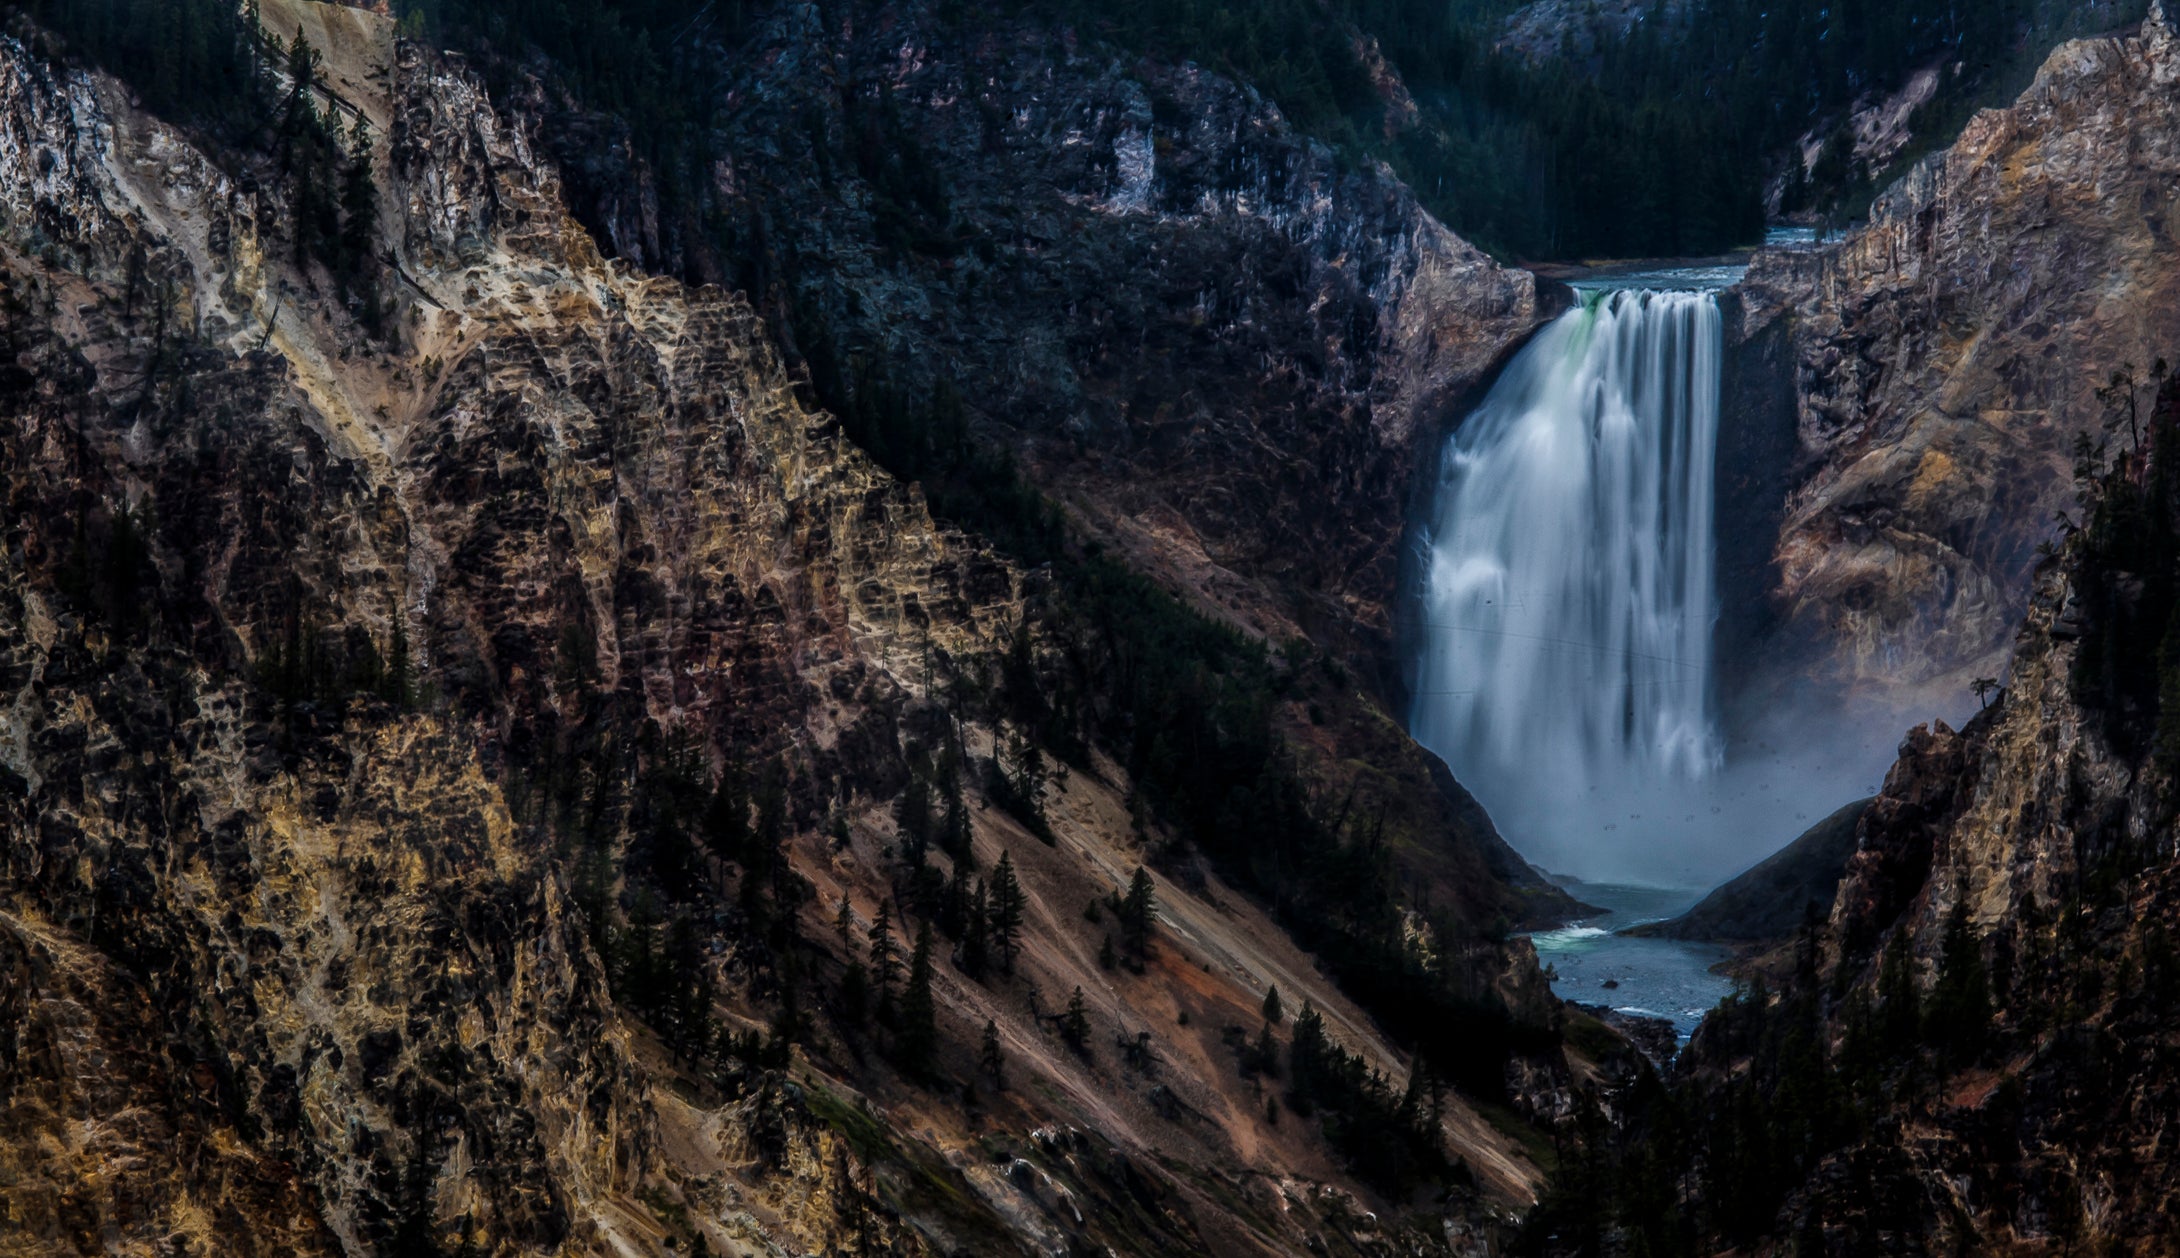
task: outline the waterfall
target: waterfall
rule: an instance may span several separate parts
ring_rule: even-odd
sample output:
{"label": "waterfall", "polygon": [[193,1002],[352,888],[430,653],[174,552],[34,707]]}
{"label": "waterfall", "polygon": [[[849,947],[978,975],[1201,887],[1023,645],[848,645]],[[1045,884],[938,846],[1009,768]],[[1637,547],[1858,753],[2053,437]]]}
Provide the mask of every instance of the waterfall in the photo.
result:
{"label": "waterfall", "polygon": [[1715,612],[1713,482],[1722,340],[1720,310],[1710,293],[1626,291],[1593,295],[1534,337],[1448,443],[1430,532],[1413,730],[1484,803],[1518,847],[1542,859],[1576,859],[1630,817],[1628,801],[1666,796],[1674,810],[1723,760],[1710,677]]}

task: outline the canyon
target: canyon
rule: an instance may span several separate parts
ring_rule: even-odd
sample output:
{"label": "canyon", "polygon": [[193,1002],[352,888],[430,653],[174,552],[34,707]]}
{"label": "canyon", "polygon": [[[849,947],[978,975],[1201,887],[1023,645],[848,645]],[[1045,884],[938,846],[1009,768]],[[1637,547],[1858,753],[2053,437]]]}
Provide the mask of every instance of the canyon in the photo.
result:
{"label": "canyon", "polygon": [[[1777,1064],[1762,1028],[1787,1022],[1835,1054],[1903,989],[1954,991],[1965,946],[2017,978],[1992,1015],[2011,1056],[1937,1057],[1854,1096],[1874,1117],[1726,1213],[1718,1147],[1687,1155],[1679,1200],[1707,1246],[2042,1245],[2067,1235],[2149,1246],[2170,1206],[2151,1149],[2165,1113],[2171,789],[2135,680],[2124,713],[2077,661],[2146,596],[2094,565],[2075,440],[2120,442],[2114,371],[2153,434],[2180,414],[2152,366],[2180,343],[2171,245],[2180,51],[2161,3],[2140,28],[2060,46],[2028,91],[1910,170],[1840,242],[1760,252],[1717,304],[1718,700],[1731,737],[1813,695],[1828,720],[1910,735],[1875,801],[1835,820],[1782,896],[1833,885],[1828,912],[1736,910],[1758,986],[1708,1020],[1685,1050],[1560,1002],[1523,931],[1581,915],[1410,732],[1425,530],[1449,439],[1575,293],[1471,246],[1431,216],[1388,167],[1299,134],[1259,90],[1198,63],[1123,51],[1025,12],[964,21],[957,5],[760,5],[717,64],[720,151],[698,200],[674,188],[627,120],[508,50],[440,48],[378,7],[259,0],[264,30],[315,52],[310,83],[266,60],[263,107],[323,121],[356,161],[339,268],[303,248],[293,157],[147,108],[141,94],[21,21],[0,48],[0,1253],[1630,1253],[1647,1215],[1581,1226],[1672,1145],[1654,1127],[1661,1088],[1705,1114]],[[1003,864],[1019,889],[1019,938],[988,958],[983,922]],[[1155,897],[1154,926],[1131,935],[1131,886]],[[1389,109],[1409,90],[1372,54]]]}
{"label": "canyon", "polygon": [[[0,165],[8,297],[7,820],[4,1252],[919,1252],[991,1246],[1370,1252],[1479,1245],[1534,1196],[1539,1174],[1525,1117],[1448,1094],[1431,1111],[1469,1186],[1423,1218],[1390,1212],[1240,1060],[1272,987],[1398,1093],[1420,1069],[1263,907],[1192,858],[1156,876],[1160,938],[1136,973],[1100,965],[1096,905],[1170,837],[1112,758],[1092,750],[1046,787],[1038,835],[976,787],[961,875],[1011,856],[1028,902],[1027,944],[1004,979],[936,978],[942,1076],[977,1077],[969,1048],[990,1023],[1007,1065],[975,1102],[886,1064],[873,1033],[822,1010],[786,1070],[700,1069],[614,999],[615,948],[649,928],[592,898],[585,861],[647,859],[654,775],[686,746],[704,778],[776,765],[791,948],[833,974],[862,950],[829,941],[837,918],[859,938],[900,896],[901,794],[937,746],[991,766],[1019,734],[972,695],[1055,610],[1050,580],[945,524],[811,405],[749,302],[608,258],[575,213],[540,117],[504,114],[472,72],[360,9],[268,0],[265,24],[312,41],[329,115],[369,122],[384,328],[281,238],[294,205],[272,173],[139,110],[122,84],[5,43]],[[1037,161],[1061,160],[1051,225],[1026,224],[1007,248],[1110,221],[1117,251],[1160,237],[1185,259],[1146,293],[1255,249],[1335,303],[1267,302],[1268,334],[1243,307],[1171,334],[1268,389],[1306,369],[1323,374],[1284,428],[1235,427],[1246,406],[1154,420],[1190,457],[1133,435],[1113,402],[1108,462],[1050,473],[1052,490],[1097,535],[1220,619],[1285,646],[1309,617],[1337,624],[1317,681],[1304,651],[1272,725],[1314,791],[1342,793],[1426,882],[1408,944],[1541,1036],[1558,1018],[1530,953],[1504,926],[1561,902],[1341,666],[1391,631],[1367,580],[1314,595],[1275,566],[1233,560],[1245,533],[1281,524],[1346,535],[1321,571],[1392,570],[1401,480],[1434,404],[1478,378],[1536,316],[1538,290],[1439,229],[1390,183],[1340,174],[1241,91],[1177,73],[1170,90],[1204,92],[1211,160],[1266,172],[1218,197],[1130,207],[1122,159],[1145,139],[1121,107],[1034,121]],[[729,910],[704,911],[705,960],[729,1032],[792,1016],[777,947]],[[1373,485],[1351,520],[1272,509],[1301,466]],[[701,856],[684,873],[721,905],[763,894],[749,868]],[[1568,1076],[1558,1053],[1525,1049],[1522,1094],[1547,1107]],[[1096,1031],[1073,1050],[1056,1033],[1071,987]],[[1090,83],[1140,113],[1141,87],[1106,64]],[[1196,475],[1211,446],[1249,455],[1222,486]],[[1387,241],[1343,212],[1351,202],[1405,228]],[[1338,458],[1278,448],[1307,426]],[[1309,350],[1354,324],[1358,349]]]}
{"label": "canyon", "polygon": [[1952,147],[1919,163],[1875,201],[1867,225],[1819,252],[1760,252],[1743,286],[1731,338],[1748,358],[1792,379],[1791,395],[1774,382],[1761,427],[1793,433],[1793,473],[1777,516],[1771,638],[1784,677],[1815,676],[1873,712],[1962,717],[1972,679],[1998,675],[2027,602],[2037,545],[2054,535],[2054,513],[2073,511],[2075,437],[2106,438],[2113,411],[2098,395],[2114,372],[2131,372],[2140,391],[2179,338],[2169,222],[2176,170],[2174,84],[2180,61],[2163,5],[2136,31],[2061,46],[2015,104],[1979,114]]}

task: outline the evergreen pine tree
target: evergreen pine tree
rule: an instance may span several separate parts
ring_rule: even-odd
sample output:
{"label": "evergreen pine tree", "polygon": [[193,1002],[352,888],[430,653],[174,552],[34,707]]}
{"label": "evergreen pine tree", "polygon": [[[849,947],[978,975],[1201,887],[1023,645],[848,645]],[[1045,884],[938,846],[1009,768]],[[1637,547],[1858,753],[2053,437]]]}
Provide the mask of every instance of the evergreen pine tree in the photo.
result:
{"label": "evergreen pine tree", "polygon": [[969,901],[962,947],[962,967],[970,976],[981,978],[989,966],[989,905],[987,888],[979,880]]}
{"label": "evergreen pine tree", "polygon": [[1260,1033],[1250,1052],[1251,1073],[1260,1073],[1274,1078],[1280,1074],[1277,1043],[1272,1034],[1271,1026],[1268,1022],[1260,1029]]}
{"label": "evergreen pine tree", "polygon": [[868,932],[869,968],[877,990],[877,1004],[880,1021],[890,1021],[893,1011],[893,987],[898,982],[901,970],[897,943],[893,934],[889,904],[881,901],[877,917]]}
{"label": "evergreen pine tree", "polygon": [[1317,1098],[1319,1070],[1325,1059],[1328,1042],[1325,1036],[1322,1017],[1306,999],[1303,1009],[1296,1021],[1288,1052],[1290,1089],[1297,1111],[1306,1114]]}
{"label": "evergreen pine tree", "polygon": [[745,776],[739,764],[728,764],[706,808],[702,821],[705,845],[716,855],[725,860],[740,860],[749,835],[749,803]]}
{"label": "evergreen pine tree", "polygon": [[1883,1052],[1889,1055],[1908,1051],[1914,1047],[1921,1023],[1919,998],[1908,949],[1907,930],[1904,924],[1895,930],[1882,955],[1877,985],[1879,1002],[1879,1040]]}
{"label": "evergreen pine tree", "polygon": [[290,82],[284,127],[291,135],[316,120],[316,108],[312,93],[315,86],[320,58],[298,26],[294,41],[287,46],[285,71]]}
{"label": "evergreen pine tree", "polygon": [[946,807],[938,827],[938,842],[959,868],[975,869],[970,822],[961,779],[959,756],[949,750],[942,761],[942,788]]}
{"label": "evergreen pine tree", "polygon": [[990,931],[992,944],[998,951],[1004,968],[1010,975],[1013,971],[1015,959],[1020,947],[1020,937],[1025,917],[1025,900],[1011,860],[1011,854],[1003,851],[993,875],[990,893]]}
{"label": "evergreen pine tree", "polygon": [[1124,942],[1132,958],[1140,965],[1145,956],[1157,918],[1157,909],[1154,886],[1146,870],[1139,866],[1119,907],[1119,916]]}
{"label": "evergreen pine tree", "polygon": [[1928,1038],[1939,1047],[1949,1064],[1966,1064],[1979,1055],[1990,1028],[1992,1013],[1987,972],[1980,942],[1970,928],[1965,899],[1954,904],[1943,939],[1937,976],[1927,1006]]}
{"label": "evergreen pine tree", "polygon": [[972,887],[966,863],[956,862],[942,898],[939,917],[942,930],[954,939],[966,939],[972,899]]}
{"label": "evergreen pine tree", "polygon": [[406,710],[415,702],[415,688],[414,671],[406,625],[406,609],[397,605],[392,618],[391,640],[388,660],[381,679],[381,696],[400,709]]}
{"label": "evergreen pine tree", "polygon": [[1279,1024],[1284,1018],[1278,988],[1274,985],[1269,987],[1262,1005],[1262,1016],[1267,1026]]}
{"label": "evergreen pine tree", "polygon": [[921,775],[912,774],[908,786],[895,807],[898,838],[896,852],[902,863],[912,870],[920,869],[925,862],[931,829],[928,784]]}
{"label": "evergreen pine tree", "polygon": [[671,973],[663,1030],[669,1043],[686,1057],[696,1057],[709,1050],[714,1036],[714,991],[694,921],[684,912],[674,918],[669,937],[667,962]]}
{"label": "evergreen pine tree", "polygon": [[998,1032],[995,1021],[988,1019],[983,1031],[979,1057],[979,1067],[991,1080],[996,1088],[1004,1089],[1004,1061]]}
{"label": "evergreen pine tree", "polygon": [[1086,1001],[1080,985],[1074,988],[1066,1013],[1061,1018],[1060,1029],[1063,1038],[1078,1054],[1087,1050],[1089,1027]]}
{"label": "evergreen pine tree", "polygon": [[895,1039],[896,1054],[905,1071],[921,1076],[929,1069],[936,1044],[935,1006],[932,991],[933,969],[933,938],[930,924],[926,921],[920,929],[912,957],[906,989],[900,1005],[900,1023]]}
{"label": "evergreen pine tree", "polygon": [[338,268],[349,291],[363,296],[366,326],[376,329],[378,304],[369,279],[374,270],[372,251],[378,224],[378,192],[372,176],[372,144],[368,122],[360,117],[354,123],[344,166],[341,205],[342,221]]}
{"label": "evergreen pine tree", "polygon": [[838,994],[839,1011],[843,1020],[851,1026],[860,1025],[866,1015],[869,997],[867,972],[861,961],[851,961],[843,973]]}

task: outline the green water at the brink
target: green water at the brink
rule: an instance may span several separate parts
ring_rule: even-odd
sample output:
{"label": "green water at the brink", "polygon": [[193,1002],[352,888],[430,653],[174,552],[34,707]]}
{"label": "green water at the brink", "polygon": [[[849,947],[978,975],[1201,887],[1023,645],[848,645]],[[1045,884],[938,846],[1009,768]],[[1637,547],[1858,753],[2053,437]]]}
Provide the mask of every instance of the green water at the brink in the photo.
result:
{"label": "green water at the brink", "polygon": [[1577,899],[1607,911],[1558,929],[1531,934],[1540,962],[1556,971],[1554,991],[1566,1000],[1670,1020],[1684,1042],[1704,1015],[1734,989],[1733,981],[1710,971],[1712,966],[1728,957],[1727,949],[1714,945],[1624,936],[1620,930],[1677,916],[1703,897],[1705,890],[1659,889],[1561,879],[1560,884]]}

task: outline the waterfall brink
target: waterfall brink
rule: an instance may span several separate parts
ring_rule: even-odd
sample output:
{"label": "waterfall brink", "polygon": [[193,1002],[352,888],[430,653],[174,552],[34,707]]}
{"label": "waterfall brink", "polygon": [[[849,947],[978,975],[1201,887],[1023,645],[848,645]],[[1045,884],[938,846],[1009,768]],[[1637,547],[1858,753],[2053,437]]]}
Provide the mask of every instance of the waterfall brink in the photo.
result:
{"label": "waterfall brink", "polygon": [[1611,829],[1610,807],[1712,774],[1723,760],[1712,695],[1711,640],[1716,614],[1713,483],[1722,347],[1721,312],[1709,293],[1624,291],[1594,295],[1538,334],[1446,447],[1423,594],[1424,635],[1412,728],[1419,740],[1440,754],[1525,849],[1543,857]]}

